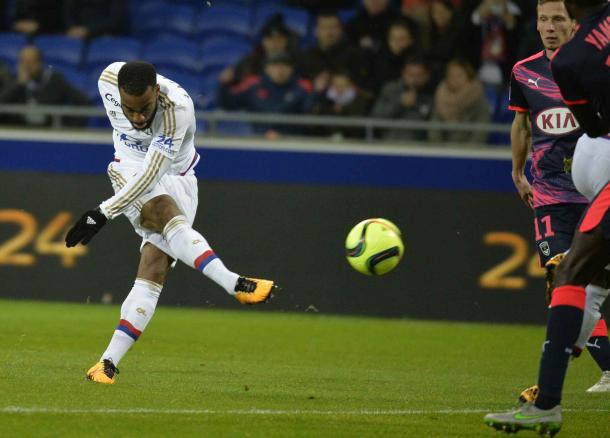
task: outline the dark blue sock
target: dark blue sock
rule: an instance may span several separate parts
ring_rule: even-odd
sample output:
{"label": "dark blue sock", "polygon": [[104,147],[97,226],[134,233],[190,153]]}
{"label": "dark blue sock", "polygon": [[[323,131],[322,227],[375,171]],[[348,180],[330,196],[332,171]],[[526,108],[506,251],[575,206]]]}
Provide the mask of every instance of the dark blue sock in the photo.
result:
{"label": "dark blue sock", "polygon": [[585,294],[584,288],[576,286],[562,286],[555,289],[548,316],[546,339],[541,360],[538,381],[540,392],[535,404],[539,409],[550,409],[561,403],[561,395],[568,364],[574,344],[578,337],[582,323]]}
{"label": "dark blue sock", "polygon": [[587,343],[587,348],[590,354],[598,365],[602,371],[610,371],[610,342],[607,336],[596,336],[589,339]]}

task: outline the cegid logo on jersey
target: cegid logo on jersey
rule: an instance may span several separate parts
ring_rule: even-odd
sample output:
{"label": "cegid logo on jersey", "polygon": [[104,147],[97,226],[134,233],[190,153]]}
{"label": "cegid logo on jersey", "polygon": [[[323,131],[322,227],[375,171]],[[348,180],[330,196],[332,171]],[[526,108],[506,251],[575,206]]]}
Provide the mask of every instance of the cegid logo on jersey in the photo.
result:
{"label": "cegid logo on jersey", "polygon": [[554,107],[541,112],[536,116],[535,123],[539,130],[547,134],[554,135],[562,135],[570,133],[579,129],[579,125],[574,116],[568,108],[564,107]]}

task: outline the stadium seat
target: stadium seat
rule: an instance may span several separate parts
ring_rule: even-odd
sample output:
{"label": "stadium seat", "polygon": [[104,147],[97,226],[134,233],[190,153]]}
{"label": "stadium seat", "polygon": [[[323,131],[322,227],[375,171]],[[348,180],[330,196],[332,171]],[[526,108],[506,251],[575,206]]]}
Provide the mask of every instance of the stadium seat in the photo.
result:
{"label": "stadium seat", "polygon": [[221,67],[217,69],[209,69],[204,73],[202,83],[201,94],[203,98],[202,107],[204,109],[213,109],[217,108],[217,96],[219,84],[218,78],[222,69]]}
{"label": "stadium seat", "polygon": [[196,73],[201,71],[202,66],[199,48],[197,45],[189,40],[174,38],[169,39],[165,38],[151,42],[145,45],[142,54],[142,59],[146,61],[150,62],[160,69],[167,67],[175,69],[185,73]]}
{"label": "stadium seat", "polygon": [[158,73],[167,78],[175,82],[185,89],[197,107],[202,107],[203,102],[202,89],[202,79],[200,74],[186,73],[179,70],[171,69],[166,67],[164,68],[159,68]]}
{"label": "stadium seat", "polygon": [[[492,123],[500,123],[507,124],[511,123],[514,117],[514,113],[508,109],[509,101],[509,90],[506,88],[498,93],[496,106],[494,111],[492,114]],[[506,133],[491,133],[488,138],[488,142],[493,145],[505,145],[510,144],[510,135]]]}
{"label": "stadium seat", "polygon": [[85,60],[85,68],[90,71],[104,67],[113,62],[120,61],[130,61],[140,59],[142,47],[141,43],[137,39],[126,37],[101,37],[91,40]]}
{"label": "stadium seat", "polygon": [[41,50],[45,64],[54,66],[59,69],[65,66],[78,68],[81,64],[83,58],[84,44],[82,40],[77,38],[72,38],[59,35],[45,35],[37,37],[33,43]]}
{"label": "stadium seat", "polygon": [[263,27],[270,17],[276,14],[281,14],[284,18],[284,23],[301,38],[306,38],[309,33],[309,23],[310,25],[309,15],[305,10],[278,6],[273,4],[269,5],[266,4],[257,8],[254,17],[254,25],[255,35],[259,36]]}
{"label": "stadium seat", "polygon": [[138,9],[138,18],[133,20],[133,32],[136,37],[145,42],[153,36],[157,38],[164,36],[173,36],[192,37],[195,27],[196,8],[184,5],[165,4],[160,3],[154,7]]}
{"label": "stadium seat", "polygon": [[14,70],[16,66],[19,53],[23,47],[27,44],[27,39],[24,35],[17,33],[0,33],[0,61],[6,63],[8,67]]}
{"label": "stadium seat", "polygon": [[227,35],[238,35],[245,39],[249,39],[252,34],[251,20],[252,20],[251,8],[233,4],[225,5],[221,5],[203,10],[196,23],[196,33],[199,38],[205,38],[210,36]]}
{"label": "stadium seat", "polygon": [[[78,69],[71,67],[65,66],[59,69],[55,70],[61,73],[65,80],[72,86],[90,97],[92,93],[90,89],[91,88],[90,79],[87,74]],[[93,87],[96,94],[97,94],[97,87]]]}
{"label": "stadium seat", "polygon": [[341,20],[344,25],[356,15],[357,11],[356,9],[342,9],[338,11],[338,14]]}
{"label": "stadium seat", "polygon": [[248,54],[251,50],[251,45],[239,39],[221,38],[212,38],[204,41],[201,45],[201,57],[202,67],[203,71],[214,70],[236,63],[242,57]]}

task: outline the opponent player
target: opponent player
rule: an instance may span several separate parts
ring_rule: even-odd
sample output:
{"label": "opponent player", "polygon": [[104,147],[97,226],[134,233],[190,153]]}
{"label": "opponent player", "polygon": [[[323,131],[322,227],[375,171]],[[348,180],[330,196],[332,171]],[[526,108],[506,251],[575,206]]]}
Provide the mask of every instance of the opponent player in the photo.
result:
{"label": "opponent player", "polygon": [[[511,131],[513,163],[512,177],[521,198],[528,206],[533,207],[536,243],[541,263],[547,270],[547,300],[552,289],[551,283],[554,267],[569,248],[578,223],[589,201],[575,189],[571,175],[571,166],[575,145],[582,132],[573,115],[562,101],[559,89],[552,77],[550,59],[558,48],[569,40],[575,29],[575,21],[570,17],[563,0],[539,0],[537,8],[537,29],[541,37],[544,50],[515,64],[511,76],[509,109],[516,111]],[[576,346],[579,352],[587,345],[590,353],[602,370],[602,378],[587,391],[592,392],[610,391],[610,344],[607,339],[608,333],[605,321],[596,315],[597,325],[590,339],[580,339]],[[524,169],[530,144],[533,150],[532,159],[533,191],[524,173]],[[534,402],[539,388],[535,385],[522,392],[520,399],[524,402]],[[599,286],[589,284],[588,288],[598,295]],[[601,289],[599,294],[607,294],[606,290]]]}
{"label": "opponent player", "polygon": [[197,181],[193,169],[200,159],[194,145],[195,123],[193,103],[187,92],[176,83],[156,73],[153,65],[143,62],[117,62],[108,66],[102,73],[98,81],[99,90],[113,128],[115,157],[108,167],[108,173],[115,195],[101,203],[96,209],[85,212],[65,237],[67,246],[86,245],[108,221],[124,213],[142,239],[140,261],[134,285],[122,305],[119,323],[106,350],[99,361],[87,373],[88,378],[96,382],[111,384],[115,382],[118,363],[143,332],[153,315],[169,268],[178,260],[200,271],[219,285],[243,304],[258,304],[267,300],[275,286],[274,281],[245,278],[227,269],[211,248],[204,237],[192,228],[198,201]]}
{"label": "opponent player", "polygon": [[523,429],[534,430],[541,434],[553,435],[559,431],[563,423],[560,403],[564,381],[570,355],[583,326],[583,315],[592,304],[598,311],[606,296],[592,301],[584,287],[593,281],[608,281],[608,272],[603,269],[610,261],[610,139],[607,135],[610,129],[610,4],[605,0],[565,0],[569,10],[579,22],[579,27],[572,39],[559,50],[552,61],[551,68],[563,98],[575,115],[586,133],[578,140],[572,167],[574,184],[579,191],[592,200],[588,207],[574,236],[570,251],[556,269],[555,282],[548,318],[546,340],[543,349],[538,380],[540,391],[534,404],[526,404],[515,410],[506,413],[488,414],[484,420],[489,426],[511,432]]}

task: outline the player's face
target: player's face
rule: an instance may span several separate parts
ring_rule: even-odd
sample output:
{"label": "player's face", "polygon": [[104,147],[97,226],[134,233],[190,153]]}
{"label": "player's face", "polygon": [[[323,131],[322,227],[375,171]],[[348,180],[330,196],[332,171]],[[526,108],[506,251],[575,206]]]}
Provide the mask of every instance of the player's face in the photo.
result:
{"label": "player's face", "polygon": [[155,115],[157,107],[157,99],[159,95],[159,84],[154,87],[150,86],[141,96],[135,96],[127,94],[123,89],[120,89],[121,105],[124,114],[136,130],[146,130],[150,125]]}
{"label": "player's face", "polygon": [[543,45],[547,50],[555,50],[569,40],[575,28],[575,23],[570,17],[564,3],[560,1],[548,2],[538,6],[537,11],[537,29],[541,37]]}

